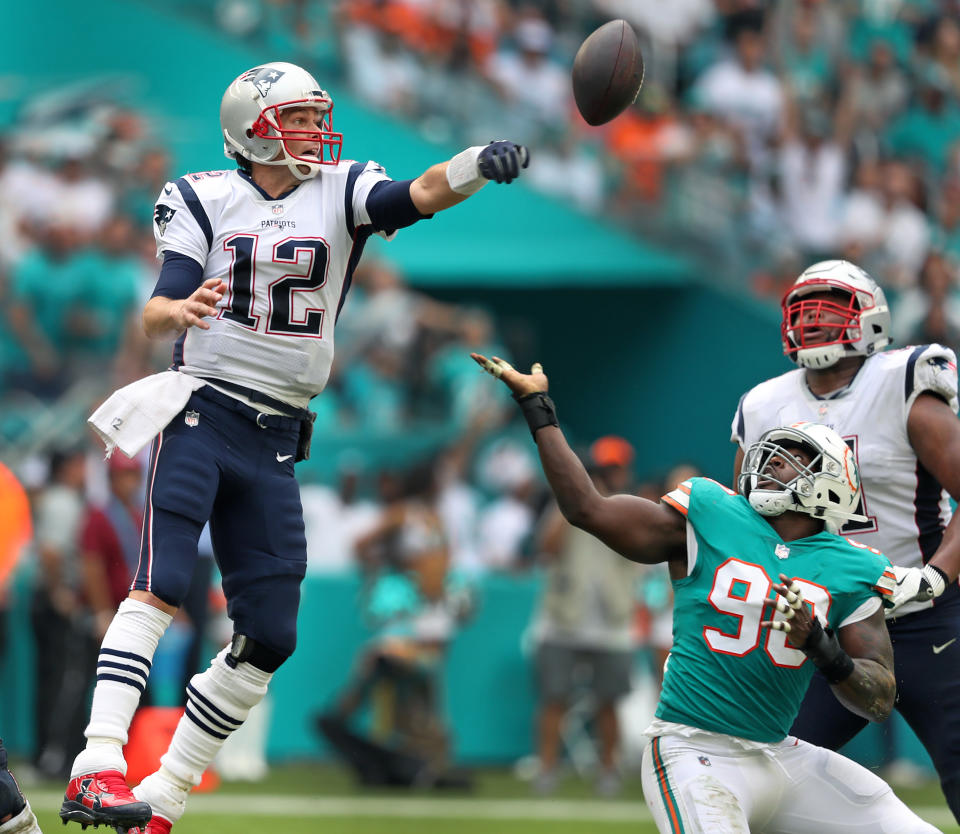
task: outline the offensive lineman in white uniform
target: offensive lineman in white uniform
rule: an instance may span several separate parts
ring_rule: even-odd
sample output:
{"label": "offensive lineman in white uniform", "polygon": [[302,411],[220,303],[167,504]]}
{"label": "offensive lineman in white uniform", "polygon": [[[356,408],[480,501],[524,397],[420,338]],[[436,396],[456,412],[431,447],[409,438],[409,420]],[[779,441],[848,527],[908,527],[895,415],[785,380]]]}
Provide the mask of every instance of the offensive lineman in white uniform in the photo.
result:
{"label": "offensive lineman in white uniform", "polygon": [[[745,448],[771,427],[802,420],[824,423],[839,432],[854,452],[862,477],[861,521],[848,522],[840,532],[883,551],[895,566],[899,581],[887,619],[895,654],[899,710],[932,755],[950,809],[960,822],[960,647],[960,595],[956,582],[960,566],[960,548],[956,518],[951,516],[949,497],[960,498],[960,423],[955,416],[958,408],[956,358],[950,349],[934,344],[882,351],[889,343],[890,316],[883,290],[862,270],[845,260],[816,263],[801,274],[783,300],[783,350],[801,367],[755,386],[742,397],[732,424],[732,440],[740,445],[734,471],[739,474]],[[815,676],[791,733],[815,744],[837,750],[867,723],[843,708],[822,678]]]}
{"label": "offensive lineman in white uniform", "polygon": [[[253,68],[232,82],[223,96],[220,114],[226,155],[237,162],[237,170],[190,174],[164,186],[155,209],[155,238],[163,264],[154,294],[143,310],[144,329],[151,338],[175,337],[173,389],[187,391],[170,412],[186,403],[155,437],[152,449],[140,564],[128,599],[121,604],[101,646],[86,747],[76,758],[60,814],[63,819],[149,834],[166,834],[184,811],[186,798],[226,739],[264,695],[273,673],[294,650],[299,588],[306,566],[306,544],[294,462],[308,456],[312,417],[306,405],[326,384],[334,352],[334,327],[366,239],[374,232],[389,239],[400,229],[460,202],[491,180],[510,183],[528,163],[527,149],[506,140],[468,149],[409,181],[392,181],[378,164],[340,160],[342,135],[332,131],[332,100],[306,70],[278,61]],[[145,685],[156,645],[186,594],[197,553],[197,539],[208,518],[234,630],[233,642],[188,684],[186,709],[159,769],[131,792],[126,783],[122,745]],[[111,421],[122,432],[125,417]]]}

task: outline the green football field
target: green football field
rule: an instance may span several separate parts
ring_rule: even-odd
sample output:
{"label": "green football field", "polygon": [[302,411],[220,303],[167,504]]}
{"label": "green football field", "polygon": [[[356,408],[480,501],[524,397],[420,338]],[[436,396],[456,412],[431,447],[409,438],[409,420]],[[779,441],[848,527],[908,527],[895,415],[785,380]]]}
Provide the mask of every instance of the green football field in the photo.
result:
{"label": "green football field", "polygon": [[[174,828],[175,834],[238,834],[267,832],[271,834],[372,834],[377,831],[392,834],[548,834],[656,834],[636,774],[627,778],[622,795],[613,801],[595,798],[588,785],[569,777],[552,798],[532,798],[527,787],[505,771],[478,771],[472,792],[373,791],[360,789],[339,769],[312,764],[276,766],[264,782],[223,784],[215,793],[193,795],[186,815]],[[934,782],[921,787],[897,788],[897,793],[924,818],[948,834],[960,834]],[[63,786],[46,783],[24,786],[45,833],[81,831],[75,823],[64,829],[57,815]]]}

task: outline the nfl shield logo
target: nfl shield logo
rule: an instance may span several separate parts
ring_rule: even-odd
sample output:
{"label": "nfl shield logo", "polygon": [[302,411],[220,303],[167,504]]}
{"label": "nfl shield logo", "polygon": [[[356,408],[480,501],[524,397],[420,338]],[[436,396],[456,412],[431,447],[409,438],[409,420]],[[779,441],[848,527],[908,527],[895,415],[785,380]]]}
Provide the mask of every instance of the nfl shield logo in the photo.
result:
{"label": "nfl shield logo", "polygon": [[276,204],[272,206],[272,212],[276,215],[282,215],[284,212],[284,208],[283,204]]}
{"label": "nfl shield logo", "polygon": [[706,767],[711,767],[712,764],[708,757],[702,755],[697,758],[700,764]]}
{"label": "nfl shield logo", "polygon": [[784,544],[781,543],[776,545],[775,550],[775,555],[780,559],[784,559],[788,558],[790,552],[788,547]]}
{"label": "nfl shield logo", "polygon": [[196,411],[187,411],[185,414],[185,422],[187,426],[194,427],[198,426],[200,414]]}

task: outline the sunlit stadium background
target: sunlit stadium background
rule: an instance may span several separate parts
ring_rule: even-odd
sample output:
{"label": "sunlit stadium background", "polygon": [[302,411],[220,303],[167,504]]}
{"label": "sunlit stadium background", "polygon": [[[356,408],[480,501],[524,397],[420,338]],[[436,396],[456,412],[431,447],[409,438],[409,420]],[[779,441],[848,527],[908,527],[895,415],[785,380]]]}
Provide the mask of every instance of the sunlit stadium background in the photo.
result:
{"label": "sunlit stadium background", "polygon": [[[618,799],[596,799],[588,695],[579,699],[564,728],[567,774],[553,798],[533,798],[536,707],[531,632],[543,583],[536,533],[548,503],[528,435],[504,394],[467,357],[472,349],[545,365],[562,423],[587,460],[592,441],[613,434],[633,445],[635,489],[655,498],[681,463],[728,483],[733,459],[728,427],[739,395],[753,383],[789,368],[779,346],[779,295],[807,262],[842,253],[869,269],[893,299],[897,341],[960,344],[956,256],[960,254],[960,8],[947,0],[530,0],[167,0],[3,5],[0,73],[0,457],[37,501],[49,485],[51,456],[87,455],[85,501],[103,500],[107,475],[84,419],[111,390],[169,363],[169,346],[147,343],[138,330],[139,310],[154,285],[153,202],[169,177],[224,167],[217,106],[224,88],[240,71],[271,59],[301,63],[330,91],[345,158],[377,160],[396,179],[411,178],[468,145],[506,137],[530,146],[534,162],[522,183],[486,189],[461,207],[402,232],[393,243],[371,244],[337,330],[338,363],[329,388],[313,402],[318,415],[311,459],[298,466],[310,541],[297,653],[280,671],[245,747],[220,766],[221,786],[198,800],[177,831],[335,830],[595,830],[652,831],[635,772],[656,693],[657,628],[670,613],[664,573],[650,569],[637,583],[634,693],[622,704],[624,789]],[[435,469],[457,582],[474,609],[452,638],[439,670],[441,708],[457,773],[472,778],[474,788],[366,790],[353,783],[314,723],[351,681],[362,648],[397,597],[373,599],[353,546],[402,481],[427,463]],[[31,545],[0,592],[0,730],[46,827],[54,825],[60,764],[37,747],[42,711],[64,709],[36,686],[57,674],[35,600],[45,580]],[[568,87],[572,57],[586,33],[616,16],[631,20],[643,43],[647,78],[635,106],[606,126],[590,129],[575,112]],[[884,732],[865,732],[846,752],[884,773],[927,819],[954,831],[925,752],[897,717]],[[157,709],[176,708],[193,624],[184,619],[167,634],[152,674],[150,702]],[[228,636],[211,571],[210,611],[203,635],[203,659]],[[389,693],[378,694],[360,724],[389,737]],[[742,30],[756,31],[756,70],[738,68],[732,41]],[[93,634],[95,614],[79,596],[66,614],[76,633]],[[140,754],[156,748],[148,727]]]}

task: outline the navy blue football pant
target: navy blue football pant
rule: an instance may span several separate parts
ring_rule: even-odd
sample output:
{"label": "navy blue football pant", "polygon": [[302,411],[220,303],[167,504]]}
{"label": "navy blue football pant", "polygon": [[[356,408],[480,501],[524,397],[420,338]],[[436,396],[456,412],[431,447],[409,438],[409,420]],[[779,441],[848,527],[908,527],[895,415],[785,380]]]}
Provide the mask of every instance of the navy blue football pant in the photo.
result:
{"label": "navy blue football pant", "polygon": [[[954,816],[960,823],[960,598],[954,585],[934,608],[888,621],[888,628],[893,646],[897,693],[896,707],[927,750],[939,775],[943,792]],[[869,722],[844,708],[833,694],[825,678],[817,672],[812,681],[790,733],[813,744],[836,750],[853,738]]]}
{"label": "navy blue football pant", "polygon": [[166,603],[179,607],[186,597],[197,558],[197,543],[205,521],[209,519],[212,544],[222,578],[228,613],[236,630],[286,658],[295,649],[300,587],[306,569],[306,545],[299,488],[293,472],[300,424],[293,418],[257,416],[255,409],[206,386],[193,394],[185,408],[154,440],[149,469],[140,562],[132,588],[151,592]]}

